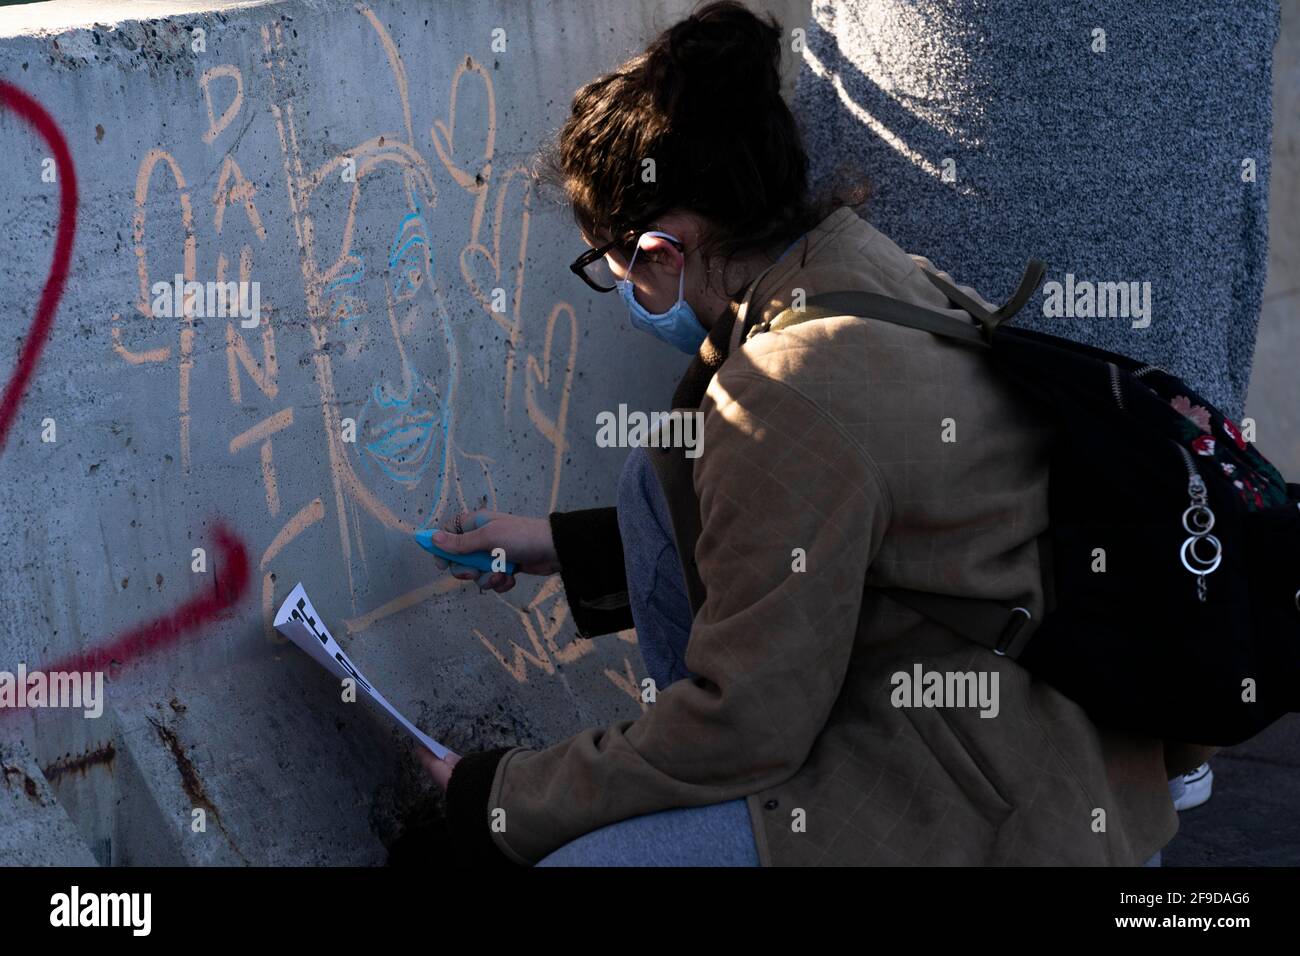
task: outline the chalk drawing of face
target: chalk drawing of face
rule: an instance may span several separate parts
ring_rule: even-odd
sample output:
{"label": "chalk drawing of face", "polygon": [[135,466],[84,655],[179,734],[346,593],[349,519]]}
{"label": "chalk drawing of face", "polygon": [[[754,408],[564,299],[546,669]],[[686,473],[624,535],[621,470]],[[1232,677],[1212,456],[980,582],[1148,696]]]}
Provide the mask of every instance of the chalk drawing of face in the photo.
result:
{"label": "chalk drawing of face", "polygon": [[362,471],[376,470],[401,486],[415,486],[436,460],[445,474],[448,448],[449,410],[445,398],[440,401],[435,383],[414,368],[401,344],[406,328],[418,328],[422,308],[428,301],[418,293],[431,277],[431,256],[427,231],[421,211],[417,208],[400,221],[383,268],[389,323],[397,332],[401,370],[400,376],[374,381],[369,396],[358,418]]}
{"label": "chalk drawing of face", "polygon": [[370,482],[382,475],[398,485],[414,487],[440,457],[445,470],[446,431],[450,423],[446,399],[439,396],[437,384],[421,371],[406,342],[413,341],[432,312],[429,299],[420,292],[431,281],[432,255],[423,211],[418,204],[400,220],[386,251],[372,246],[365,251],[351,250],[348,259],[353,268],[328,283],[325,292],[345,359],[359,359],[369,352],[377,377],[367,386],[365,402],[355,419],[358,428],[357,449],[361,472]]}
{"label": "chalk drawing of face", "polygon": [[[447,302],[446,273],[458,271],[455,261],[438,282],[431,239],[448,229],[427,158],[418,149],[403,57],[380,19],[360,1],[355,10],[369,24],[376,46],[356,45],[354,60],[376,68],[341,71],[329,99],[340,108],[295,109],[298,87],[283,53],[287,43],[278,24],[262,33],[302,278],[311,348],[301,359],[319,389],[323,444],[333,493],[321,491],[337,517],[339,555],[356,610],[361,588],[386,586],[366,575],[368,540],[415,548],[407,534],[440,522],[450,508],[496,506],[489,457],[458,448],[454,422],[460,366]],[[354,440],[348,440],[347,419],[355,423]],[[350,105],[356,100],[367,104],[361,112]]]}
{"label": "chalk drawing of face", "polygon": [[422,189],[428,174],[403,150],[376,149],[359,160],[338,258],[327,270],[322,291],[333,392],[339,421],[354,420],[356,441],[342,444],[347,484],[369,509],[388,524],[409,529],[430,522],[445,501],[450,473],[454,396],[458,369],[449,321],[434,284],[434,256],[427,216],[433,194]]}

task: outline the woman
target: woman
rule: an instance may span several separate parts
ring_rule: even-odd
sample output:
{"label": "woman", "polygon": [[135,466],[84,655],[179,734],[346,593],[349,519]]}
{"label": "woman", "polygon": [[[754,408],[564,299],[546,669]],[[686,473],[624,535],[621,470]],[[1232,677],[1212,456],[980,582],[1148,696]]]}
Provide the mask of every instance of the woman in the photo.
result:
{"label": "woman", "polygon": [[[823,318],[764,333],[765,321],[823,291],[881,292],[970,322],[925,275],[929,261],[908,255],[847,208],[819,209],[807,197],[805,152],[779,89],[780,29],[730,2],[712,4],[660,35],[644,53],[579,90],[560,136],[556,165],[589,250],[573,266],[595,288],[619,292],[636,326],[696,356],[674,397],[673,408],[703,413],[703,447],[697,459],[678,449],[635,449],[628,457],[615,508],[552,514],[549,519],[465,514],[435,542],[455,554],[501,547],[524,574],[560,573],[577,628],[587,637],[635,626],[658,697],[641,717],[582,733],[540,751],[516,747],[426,763],[446,793],[452,839],[469,859],[522,864],[1142,864],[1176,832],[1161,742],[1102,732],[1070,701],[1014,664],[881,594],[894,587],[1000,601],[1041,617],[1044,601],[1037,540],[1047,525],[1047,426],[995,375],[980,351],[912,329],[849,317]],[[981,707],[931,707],[898,690],[912,674],[980,674],[994,693]],[[514,578],[493,573],[480,585],[508,591]]]}

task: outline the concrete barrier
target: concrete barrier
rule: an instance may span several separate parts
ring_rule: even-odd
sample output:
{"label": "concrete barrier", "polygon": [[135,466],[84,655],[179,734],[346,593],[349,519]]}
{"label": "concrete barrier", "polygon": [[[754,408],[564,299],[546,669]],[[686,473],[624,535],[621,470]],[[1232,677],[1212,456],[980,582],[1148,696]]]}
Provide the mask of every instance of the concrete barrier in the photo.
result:
{"label": "concrete barrier", "polygon": [[[633,632],[587,641],[576,638],[558,579],[525,579],[507,596],[486,595],[441,573],[410,537],[417,528],[479,504],[524,514],[610,503],[625,450],[596,447],[596,412],[616,407],[667,409],[684,358],[631,329],[614,296],[595,296],[566,269],[583,246],[565,211],[536,193],[522,170],[564,116],[574,88],[623,59],[689,8],[676,0],[614,8],[593,0],[516,4],[282,1],[269,3],[44,4],[0,13],[0,77],[32,94],[66,136],[82,191],[71,274],[51,335],[0,456],[7,505],[0,515],[0,670],[45,666],[110,646],[108,708],[99,720],[52,709],[0,716],[0,739],[10,740],[0,804],[0,862],[373,863],[423,805],[429,788],[397,730],[342,698],[338,684],[268,626],[278,602],[301,579],[350,656],[401,711],[456,750],[557,740],[587,725],[639,714],[641,666]],[[0,275],[12,346],[24,336],[52,258],[62,172],[29,125],[0,112],[5,253]],[[183,281],[258,283],[260,323],[214,313],[161,317],[156,287]],[[221,521],[248,557],[248,586],[233,594],[235,552],[213,540]],[[216,596],[195,619],[177,622],[175,609]]]}

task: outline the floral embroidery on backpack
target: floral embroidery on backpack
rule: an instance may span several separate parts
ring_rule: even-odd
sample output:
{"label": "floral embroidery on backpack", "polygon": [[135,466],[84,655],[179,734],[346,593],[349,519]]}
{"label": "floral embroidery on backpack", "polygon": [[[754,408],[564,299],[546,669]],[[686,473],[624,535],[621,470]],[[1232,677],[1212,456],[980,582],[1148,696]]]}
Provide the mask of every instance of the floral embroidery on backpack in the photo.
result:
{"label": "floral embroidery on backpack", "polygon": [[1169,402],[1173,408],[1198,425],[1201,431],[1208,433],[1211,431],[1210,415],[1209,410],[1202,406],[1192,405],[1189,398],[1185,396],[1178,396]]}
{"label": "floral embroidery on backpack", "polygon": [[1225,418],[1223,424],[1223,430],[1236,443],[1238,448],[1244,450],[1247,444],[1240,431],[1234,423],[1230,420]]}
{"label": "floral embroidery on backpack", "polygon": [[1168,400],[1170,406],[1182,416],[1180,436],[1185,445],[1198,456],[1217,461],[1224,474],[1231,479],[1241,501],[1248,509],[1253,510],[1284,504],[1288,501],[1285,480],[1255,449],[1252,442],[1247,441],[1238,424],[1223,416],[1216,429],[1225,437],[1222,441],[1215,438],[1215,414],[1207,407],[1194,403],[1193,397],[1179,395]]}

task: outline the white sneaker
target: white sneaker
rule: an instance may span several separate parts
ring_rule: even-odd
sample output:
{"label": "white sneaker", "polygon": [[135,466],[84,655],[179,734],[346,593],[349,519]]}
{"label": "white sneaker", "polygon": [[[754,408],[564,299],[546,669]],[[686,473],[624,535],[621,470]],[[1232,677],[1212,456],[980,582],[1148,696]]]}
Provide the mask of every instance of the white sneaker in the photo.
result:
{"label": "white sneaker", "polygon": [[1193,771],[1168,781],[1170,793],[1175,809],[1180,811],[1200,806],[1210,799],[1213,780],[1213,773],[1208,763],[1203,763]]}

